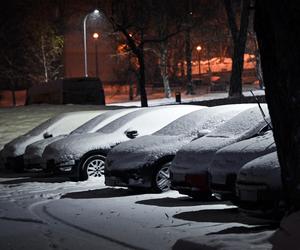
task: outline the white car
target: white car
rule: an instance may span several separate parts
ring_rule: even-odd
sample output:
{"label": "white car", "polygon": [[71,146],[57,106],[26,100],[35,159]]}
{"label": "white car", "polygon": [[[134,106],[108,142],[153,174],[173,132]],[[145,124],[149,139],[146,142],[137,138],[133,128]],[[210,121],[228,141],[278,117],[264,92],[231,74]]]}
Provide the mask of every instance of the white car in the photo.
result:
{"label": "white car", "polygon": [[[24,155],[24,168],[29,171],[36,170],[40,170],[43,162],[42,154],[46,146],[69,135],[60,135],[58,136],[52,137],[37,141],[27,146]],[[137,108],[130,108],[126,109],[123,109],[108,111],[95,117],[71,132],[70,135],[82,134],[87,133],[93,133],[106,125],[116,119],[133,111],[137,110]]]}
{"label": "white car", "polygon": [[[214,131],[207,135],[190,143],[182,148],[177,153],[170,167],[171,179],[171,188],[176,190],[183,194],[188,195],[196,199],[207,199],[211,197],[211,191],[209,186],[208,169],[212,161],[217,150],[236,142],[256,136],[264,132],[269,129],[269,123],[264,119],[258,106],[255,106],[240,113],[224,124],[220,126]],[[266,104],[262,104],[263,112],[268,115],[268,109]]]}
{"label": "white car", "polygon": [[65,134],[69,133],[80,126],[84,123],[105,111],[81,111],[77,112],[71,112],[60,114],[44,122],[25,134],[16,138],[10,142],[5,145],[2,151],[2,158],[4,159],[4,163],[7,168],[12,168],[16,170],[23,170],[24,166],[23,157],[25,150],[28,145],[40,140]]}
{"label": "white car", "polygon": [[260,216],[263,215],[272,215],[276,216],[282,214],[284,205],[281,176],[281,170],[276,152],[274,152],[255,159],[249,162],[242,167],[239,172],[237,178],[236,190],[237,200],[240,209],[248,214]]}
{"label": "white car", "polygon": [[102,128],[95,133],[84,134],[80,135],[73,135],[55,142],[46,147],[42,156],[46,162],[46,166],[49,171],[53,171],[57,174],[63,174],[68,176],[75,180],[85,180],[91,177],[100,177],[103,175],[105,158],[110,149],[120,143],[134,138],[140,136],[151,134],[155,132],[178,118],[190,112],[204,108],[203,106],[187,105],[173,105],[168,106],[149,108],[143,108],[137,111],[132,112],[115,120]]}
{"label": "white car", "polygon": [[270,130],[264,134],[250,139],[241,141],[228,146],[221,149],[217,151],[211,164],[208,170],[210,178],[210,185],[212,192],[217,197],[221,199],[226,199],[235,200],[235,186],[237,174],[243,165],[252,160],[266,154],[276,151],[276,145],[273,136],[273,132]]}
{"label": "white car", "polygon": [[110,151],[107,158],[105,172],[105,184],[111,186],[125,186],[133,188],[148,188],[158,192],[167,191],[170,185],[169,176],[169,166],[177,151],[184,145],[210,132],[237,114],[253,106],[252,104],[239,104],[235,105],[225,105],[213,107],[195,111],[180,118],[154,134],[138,138],[134,140],[122,143]]}

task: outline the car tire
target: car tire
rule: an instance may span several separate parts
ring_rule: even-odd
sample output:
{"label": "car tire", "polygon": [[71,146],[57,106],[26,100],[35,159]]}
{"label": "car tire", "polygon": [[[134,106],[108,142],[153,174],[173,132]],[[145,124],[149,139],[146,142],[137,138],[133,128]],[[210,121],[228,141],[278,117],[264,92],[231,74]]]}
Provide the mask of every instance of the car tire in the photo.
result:
{"label": "car tire", "polygon": [[80,169],[80,180],[82,181],[87,180],[91,178],[99,178],[104,177],[104,171],[105,157],[101,155],[91,155],[83,160]]}
{"label": "car tire", "polygon": [[160,193],[165,192],[170,190],[171,183],[170,176],[169,167],[170,169],[171,162],[167,162],[158,166],[155,170],[152,177],[152,190],[157,193]]}

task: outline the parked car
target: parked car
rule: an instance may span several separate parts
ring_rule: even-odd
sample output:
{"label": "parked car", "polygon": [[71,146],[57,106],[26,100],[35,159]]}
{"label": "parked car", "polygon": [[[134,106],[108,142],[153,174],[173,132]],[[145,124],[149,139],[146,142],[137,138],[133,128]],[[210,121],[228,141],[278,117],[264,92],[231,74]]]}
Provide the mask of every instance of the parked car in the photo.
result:
{"label": "parked car", "polygon": [[244,104],[242,105],[226,105],[208,108],[196,111],[180,118],[154,134],[138,138],[134,140],[122,143],[116,147],[108,154],[105,171],[105,184],[111,186],[124,186],[134,188],[147,188],[159,192],[168,191],[170,186],[169,173],[169,166],[177,151],[184,145],[197,138],[201,137],[217,127],[237,114],[253,106],[250,104]]}
{"label": "parked car", "polygon": [[[243,140],[259,135],[269,129],[269,124],[264,119],[258,106],[256,106],[242,112],[231,119],[224,124],[220,126],[214,131],[207,135],[190,143],[179,150],[176,155],[170,167],[171,179],[171,187],[183,194],[189,195],[195,199],[205,200],[211,197],[211,191],[209,186],[208,171],[209,166],[211,163],[217,150],[234,143]],[[261,104],[265,114],[268,114],[268,109],[266,104]]]}
{"label": "parked car", "polygon": [[237,202],[240,210],[254,216],[280,216],[284,210],[284,203],[280,167],[277,156],[277,152],[273,152],[257,158],[244,165],[240,170],[237,177],[236,192],[238,198]]}
{"label": "parked car", "polygon": [[44,122],[25,134],[16,138],[10,142],[5,145],[2,151],[2,157],[4,161],[5,167],[17,170],[23,170],[24,166],[23,157],[25,150],[28,145],[40,140],[65,134],[69,133],[80,126],[84,123],[105,111],[80,111],[78,112],[71,112],[60,114]]}
{"label": "parked car", "polygon": [[[41,170],[42,165],[43,161],[42,154],[46,146],[69,135],[63,134],[65,135],[61,135],[40,140],[31,144],[27,146],[24,155],[24,160],[25,170],[30,171],[37,170]],[[123,109],[108,111],[97,116],[90,120],[71,132],[70,135],[75,135],[87,133],[91,133],[95,132],[109,123],[116,119],[133,111],[137,110],[137,108],[130,108],[126,109]]]}
{"label": "parked car", "polygon": [[47,169],[53,171],[57,174],[65,174],[75,180],[85,180],[91,177],[99,177],[103,176],[105,158],[110,149],[120,143],[141,136],[153,133],[180,117],[190,112],[204,108],[203,106],[185,105],[172,105],[162,107],[144,108],[130,113],[117,119],[100,129],[95,133],[68,136],[68,137],[52,143],[46,147],[42,156],[47,163]]}
{"label": "parked car", "polygon": [[273,133],[271,130],[262,135],[252,138],[238,142],[223,148],[217,151],[211,164],[208,170],[210,178],[210,185],[212,192],[217,197],[224,200],[224,199],[235,200],[235,190],[236,178],[239,171],[243,165],[252,160],[266,154],[276,151],[276,145],[273,137]]}

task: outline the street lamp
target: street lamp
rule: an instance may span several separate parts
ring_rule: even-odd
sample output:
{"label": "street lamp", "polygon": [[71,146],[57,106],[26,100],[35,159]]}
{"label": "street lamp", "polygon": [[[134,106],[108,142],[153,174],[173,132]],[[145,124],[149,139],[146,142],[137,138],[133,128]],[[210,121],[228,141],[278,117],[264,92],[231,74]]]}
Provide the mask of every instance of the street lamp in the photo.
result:
{"label": "street lamp", "polygon": [[198,67],[199,77],[200,79],[201,71],[201,63],[200,56],[200,52],[202,49],[202,48],[199,44],[196,48],[198,56]]}
{"label": "street lamp", "polygon": [[89,17],[90,16],[92,15],[96,17],[99,16],[100,16],[100,11],[96,9],[92,12],[87,14],[84,19],[83,24],[83,31],[84,47],[84,71],[85,77],[88,77],[87,62],[87,42],[86,25],[87,21]]}
{"label": "street lamp", "polygon": [[98,66],[99,68],[98,63],[98,43],[99,33],[95,32],[94,34],[93,32],[93,38],[95,42],[95,73],[96,77],[99,77],[98,70]]}

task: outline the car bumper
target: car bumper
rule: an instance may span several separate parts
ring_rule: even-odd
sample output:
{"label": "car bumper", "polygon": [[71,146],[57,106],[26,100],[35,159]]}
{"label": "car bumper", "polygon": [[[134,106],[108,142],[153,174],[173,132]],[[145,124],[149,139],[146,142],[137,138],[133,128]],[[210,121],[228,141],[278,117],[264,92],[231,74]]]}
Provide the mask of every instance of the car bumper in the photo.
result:
{"label": "car bumper", "polygon": [[6,169],[19,170],[23,170],[24,168],[24,164],[23,155],[15,157],[8,157],[5,159],[5,163],[4,164]]}
{"label": "car bumper", "polygon": [[237,203],[241,211],[252,215],[269,214],[277,213],[281,211],[282,203],[283,199],[283,195],[281,190],[274,190],[270,189],[267,185],[261,184],[244,184],[238,183],[236,191],[237,199]]}
{"label": "car bumper", "polygon": [[113,171],[111,172],[105,171],[105,184],[108,186],[133,187],[151,188],[151,174],[146,170],[140,171],[142,170],[131,170],[129,171]]}
{"label": "car bumper", "polygon": [[211,192],[218,198],[224,200],[224,199],[235,200],[236,198],[236,190],[235,186],[236,180],[236,174],[229,174],[218,180],[215,178],[211,179],[210,188],[211,188]]}
{"label": "car bumper", "polygon": [[46,163],[45,173],[46,172],[51,173],[56,176],[64,176],[72,178],[79,178],[79,171],[78,162],[74,162],[74,165],[63,165],[63,166],[56,164],[54,160],[48,160]]}
{"label": "car bumper", "polygon": [[28,158],[24,158],[24,170],[26,171],[43,170],[42,166],[43,160],[42,162],[42,158],[34,158],[30,159]]}
{"label": "car bumper", "polygon": [[209,190],[208,179],[208,175],[207,173],[199,174],[186,174],[172,173],[171,171],[170,175],[171,181],[171,189],[177,190],[180,193],[184,194],[189,195],[196,192],[202,193],[207,193]]}

